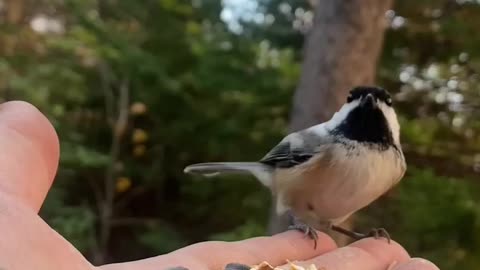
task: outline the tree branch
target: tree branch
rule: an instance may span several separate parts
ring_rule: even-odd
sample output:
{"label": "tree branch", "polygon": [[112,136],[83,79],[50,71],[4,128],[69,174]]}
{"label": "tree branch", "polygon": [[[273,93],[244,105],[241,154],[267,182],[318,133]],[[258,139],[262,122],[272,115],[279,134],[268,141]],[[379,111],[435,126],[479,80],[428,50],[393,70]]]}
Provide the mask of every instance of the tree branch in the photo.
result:
{"label": "tree branch", "polygon": [[118,115],[112,127],[112,141],[110,149],[110,163],[106,170],[104,186],[105,192],[105,197],[102,205],[102,209],[100,217],[101,221],[99,245],[100,247],[100,253],[96,263],[101,263],[105,261],[105,257],[107,256],[108,244],[111,233],[113,212],[114,208],[115,190],[115,183],[116,173],[115,168],[120,156],[121,143],[128,125],[129,101],[129,84],[128,79],[124,79],[119,87],[119,95],[117,105],[117,109]]}
{"label": "tree branch", "polygon": [[111,83],[114,79],[111,71],[109,67],[104,63],[100,63],[99,67],[99,71],[101,80],[102,91],[104,96],[105,108],[106,117],[108,125],[114,125],[114,119],[115,115],[114,108],[114,101],[115,99],[113,91],[111,88]]}

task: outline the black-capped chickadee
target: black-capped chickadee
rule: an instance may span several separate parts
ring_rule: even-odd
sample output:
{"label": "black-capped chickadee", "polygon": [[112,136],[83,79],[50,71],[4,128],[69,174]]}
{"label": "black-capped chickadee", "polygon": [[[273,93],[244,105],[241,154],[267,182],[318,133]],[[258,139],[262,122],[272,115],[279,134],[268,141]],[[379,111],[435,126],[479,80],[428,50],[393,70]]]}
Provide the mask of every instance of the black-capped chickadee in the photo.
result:
{"label": "black-capped chickadee", "polygon": [[399,135],[400,128],[390,95],[386,90],[376,87],[357,87],[351,90],[344,106],[328,121],[288,135],[258,162],[219,162],[194,164],[185,168],[185,172],[212,176],[225,173],[248,173],[254,176],[274,194],[277,214],[292,213],[295,219],[292,228],[301,230],[309,235],[316,241],[317,233],[312,229],[322,230],[331,229],[357,239],[369,236],[384,236],[391,239],[385,229],[373,229],[370,233],[364,234],[353,232],[337,226],[355,212],[371,203],[398,183],[406,171],[406,163],[401,147]]}

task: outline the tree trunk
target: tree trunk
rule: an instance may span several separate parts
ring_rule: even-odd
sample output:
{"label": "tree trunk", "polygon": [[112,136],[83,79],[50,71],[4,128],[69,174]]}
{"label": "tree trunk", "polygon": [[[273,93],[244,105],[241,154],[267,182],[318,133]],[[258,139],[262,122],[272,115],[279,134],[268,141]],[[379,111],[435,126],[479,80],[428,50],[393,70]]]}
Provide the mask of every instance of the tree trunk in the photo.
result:
{"label": "tree trunk", "polygon": [[[291,132],[303,129],[330,119],[334,112],[343,104],[350,89],[359,85],[374,85],[378,57],[381,51],[384,33],[387,23],[385,12],[391,8],[393,0],[318,0],[315,4],[315,14],[314,25],[306,39],[304,50],[304,59],[302,67],[302,74],[294,98],[290,126]],[[278,217],[272,212],[270,227],[270,232],[275,233],[286,229],[288,225],[286,217]],[[347,239],[336,235],[336,239],[339,244],[345,244]],[[351,227],[351,220],[342,226]]]}
{"label": "tree trunk", "polygon": [[7,23],[12,25],[16,25],[20,24],[23,20],[24,19],[25,7],[25,0],[8,0],[6,3],[6,19]]}

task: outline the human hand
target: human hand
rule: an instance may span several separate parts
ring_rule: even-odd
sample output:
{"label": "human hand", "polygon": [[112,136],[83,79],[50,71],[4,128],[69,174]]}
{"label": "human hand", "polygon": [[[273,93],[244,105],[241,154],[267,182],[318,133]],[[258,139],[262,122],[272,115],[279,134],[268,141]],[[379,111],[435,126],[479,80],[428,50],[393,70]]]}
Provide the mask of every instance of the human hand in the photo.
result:
{"label": "human hand", "polygon": [[59,145],[56,133],[46,118],[32,106],[23,102],[9,102],[0,105],[0,181],[0,230],[2,234],[0,242],[0,269],[11,270],[37,269],[43,270],[162,270],[176,266],[183,266],[192,270],[223,269],[226,264],[236,262],[251,265],[266,261],[274,265],[285,265],[285,260],[300,261],[305,264],[315,264],[326,269],[385,270],[434,270],[438,268],[431,263],[421,259],[411,259],[405,250],[395,242],[389,244],[382,240],[367,239],[356,242],[347,247],[337,248],[332,239],[319,232],[318,248],[314,251],[312,241],[303,237],[301,233],[292,231],[269,237],[255,238],[233,243],[219,242],[208,242],[196,244],[176,251],[169,254],[142,260],[96,267],[92,265],[69,243],[51,228],[38,216],[38,212],[49,189],[56,173],[59,155]]}

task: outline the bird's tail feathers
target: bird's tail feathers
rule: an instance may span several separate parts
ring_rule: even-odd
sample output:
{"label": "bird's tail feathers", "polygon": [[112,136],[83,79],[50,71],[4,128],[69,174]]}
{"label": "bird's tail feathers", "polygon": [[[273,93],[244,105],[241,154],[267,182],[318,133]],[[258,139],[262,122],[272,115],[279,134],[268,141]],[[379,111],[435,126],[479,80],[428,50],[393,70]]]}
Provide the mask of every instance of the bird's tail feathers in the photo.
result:
{"label": "bird's tail feathers", "polygon": [[187,166],[184,170],[185,173],[194,174],[200,174],[205,176],[210,177],[216,176],[222,174],[250,174],[255,176],[263,184],[270,187],[271,179],[271,169],[265,165],[257,162],[212,162],[210,163],[200,163]]}

